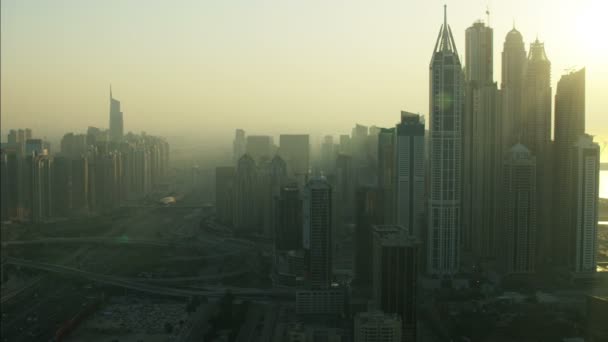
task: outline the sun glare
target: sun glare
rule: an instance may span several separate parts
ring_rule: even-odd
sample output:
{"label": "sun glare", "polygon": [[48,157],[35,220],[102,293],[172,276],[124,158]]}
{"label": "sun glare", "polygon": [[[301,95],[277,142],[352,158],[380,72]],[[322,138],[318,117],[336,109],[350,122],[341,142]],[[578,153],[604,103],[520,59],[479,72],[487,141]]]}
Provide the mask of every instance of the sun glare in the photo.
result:
{"label": "sun glare", "polygon": [[608,2],[601,0],[593,0],[581,3],[580,12],[576,21],[576,35],[586,56],[595,60],[605,61],[608,56],[608,47],[606,43],[606,24],[605,22],[608,11]]}

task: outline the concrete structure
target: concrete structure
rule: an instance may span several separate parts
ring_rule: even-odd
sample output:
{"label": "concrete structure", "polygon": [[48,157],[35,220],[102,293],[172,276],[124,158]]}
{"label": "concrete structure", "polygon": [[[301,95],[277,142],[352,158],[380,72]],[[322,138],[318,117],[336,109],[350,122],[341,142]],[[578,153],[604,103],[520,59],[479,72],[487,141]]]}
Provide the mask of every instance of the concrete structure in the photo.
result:
{"label": "concrete structure", "polygon": [[327,289],[331,286],[333,272],[332,257],[332,189],[329,183],[322,177],[315,177],[308,182],[304,190],[303,203],[303,246],[306,252],[308,259],[308,265],[309,281],[311,289]]}
{"label": "concrete structure", "polygon": [[421,120],[420,115],[402,111],[401,114],[401,121],[396,127],[395,132],[396,150],[395,148],[396,184],[396,224],[409,228],[411,233],[419,239],[423,239],[423,230],[426,225],[424,221],[425,215],[425,143],[424,139],[425,131],[424,124]]}
{"label": "concrete structure", "polygon": [[405,227],[392,225],[378,225],[373,228],[373,252],[372,256],[373,264],[373,299],[376,307],[386,313],[399,315],[402,319],[403,341],[416,341],[416,327],[417,323],[416,306],[416,293],[418,270],[418,252],[420,243],[418,239],[410,234]]}
{"label": "concrete structure", "polygon": [[536,269],[537,221],[536,159],[525,146],[518,144],[510,149],[504,162],[504,176],[502,194],[503,198],[502,203],[503,208],[501,218],[502,227],[500,235],[500,259],[503,272],[508,274],[515,273],[533,273]]}
{"label": "concrete structure", "polygon": [[447,13],[438,36],[430,66],[430,108],[429,133],[430,137],[429,166],[430,183],[427,248],[428,253],[427,262],[427,270],[429,274],[438,275],[453,275],[458,271],[460,262],[461,219],[461,176],[462,144],[461,140],[462,132],[463,87],[462,70],[455,43],[450,28],[447,23]]}
{"label": "concrete structure", "polygon": [[363,312],[356,315],[354,319],[354,342],[401,342],[402,338],[402,322],[400,316],[395,314],[385,314],[380,311],[374,311],[370,312]]}

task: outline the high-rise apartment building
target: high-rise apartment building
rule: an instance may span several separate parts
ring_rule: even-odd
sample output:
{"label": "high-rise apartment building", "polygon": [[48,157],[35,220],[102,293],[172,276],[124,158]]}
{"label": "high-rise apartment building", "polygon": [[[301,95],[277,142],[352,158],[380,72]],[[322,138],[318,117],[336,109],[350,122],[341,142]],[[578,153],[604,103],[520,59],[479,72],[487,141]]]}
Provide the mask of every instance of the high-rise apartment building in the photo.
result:
{"label": "high-rise apartment building", "polygon": [[502,227],[500,231],[500,248],[499,257],[503,272],[508,274],[515,273],[533,273],[536,268],[537,220],[536,159],[528,149],[521,144],[516,144],[508,152],[504,164],[502,196],[502,212],[500,219]]}
{"label": "high-rise apartment building", "polygon": [[573,234],[569,235],[570,247],[565,252],[571,255],[569,265],[574,273],[596,273],[597,263],[597,232],[598,216],[600,157],[600,149],[598,144],[594,142],[592,137],[588,135],[582,135],[574,145],[572,163],[572,174],[574,181],[574,198],[571,209],[573,211],[572,230]]}
{"label": "high-rise apartment building", "polygon": [[331,286],[333,272],[332,259],[332,189],[329,183],[322,177],[315,177],[308,181],[304,190],[303,203],[303,246],[306,252],[308,259],[308,270],[310,287],[314,289],[327,289]]}
{"label": "high-rise apartment building", "polygon": [[416,309],[416,293],[418,270],[418,259],[419,241],[415,236],[411,235],[405,227],[392,225],[378,225],[373,228],[373,251],[372,255],[373,283],[373,300],[377,308],[388,314],[397,314],[401,317],[402,325],[403,341],[416,341],[417,320]]}
{"label": "high-rise apartment building", "polygon": [[421,120],[420,115],[402,111],[401,114],[401,122],[396,126],[395,133],[395,143],[396,189],[396,223],[401,226],[408,227],[413,235],[419,239],[423,238],[425,206],[425,143],[424,139],[425,131],[424,124]]}
{"label": "high-rise apartment building", "polygon": [[427,252],[427,270],[430,274],[441,275],[452,275],[458,271],[460,259],[461,211],[461,176],[462,144],[463,78],[462,70],[455,43],[451,30],[447,23],[447,15],[444,14],[444,23],[439,32],[430,66],[430,108],[429,133],[430,137],[429,166],[430,183]]}

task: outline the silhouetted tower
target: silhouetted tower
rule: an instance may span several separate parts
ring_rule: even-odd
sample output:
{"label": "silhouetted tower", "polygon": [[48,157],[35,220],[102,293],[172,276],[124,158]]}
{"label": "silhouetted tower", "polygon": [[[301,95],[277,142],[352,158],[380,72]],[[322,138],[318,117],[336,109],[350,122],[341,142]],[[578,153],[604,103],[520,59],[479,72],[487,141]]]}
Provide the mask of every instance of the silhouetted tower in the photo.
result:
{"label": "silhouetted tower", "polygon": [[565,264],[570,257],[566,251],[571,240],[572,242],[573,213],[571,209],[576,207],[576,185],[577,180],[574,176],[572,148],[585,133],[585,69],[562,76],[558,83],[555,98],[555,150],[554,167],[555,177],[553,182],[554,218],[553,225],[554,229],[553,238],[554,252],[552,258],[558,264]]}
{"label": "silhouetted tower", "polygon": [[503,48],[502,57],[502,76],[501,89],[502,111],[502,126],[503,146],[511,146],[522,138],[523,124],[523,101],[522,103],[524,73],[527,61],[525,47],[523,38],[520,32],[513,28],[506,36]]}
{"label": "silhouetted tower", "polygon": [[332,189],[329,183],[322,177],[314,177],[307,184],[304,190],[303,207],[303,245],[308,257],[308,266],[309,280],[311,288],[322,289],[330,288],[333,275],[332,262]]}
{"label": "silhouetted tower", "polygon": [[121,142],[123,138],[123,114],[120,108],[120,102],[112,97],[112,91],[110,87],[110,113],[109,132],[110,140],[113,142]]}

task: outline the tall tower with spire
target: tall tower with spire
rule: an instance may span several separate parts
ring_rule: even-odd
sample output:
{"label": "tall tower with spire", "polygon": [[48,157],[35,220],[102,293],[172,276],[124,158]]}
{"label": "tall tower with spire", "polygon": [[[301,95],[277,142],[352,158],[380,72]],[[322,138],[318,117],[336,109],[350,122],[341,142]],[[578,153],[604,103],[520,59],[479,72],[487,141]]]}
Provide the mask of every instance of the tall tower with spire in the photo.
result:
{"label": "tall tower with spire", "polygon": [[460,258],[461,210],[461,124],[463,108],[463,72],[451,29],[447,23],[447,7],[444,6],[444,22],[440,29],[430,65],[430,106],[429,110],[430,118],[429,122],[430,144],[430,187],[428,224],[427,273],[437,275],[452,275],[458,271]]}
{"label": "tall tower with spire", "polygon": [[112,93],[112,89],[110,85],[110,108],[109,129],[109,133],[110,141],[115,142],[121,142],[123,138],[124,133],[123,128],[123,114],[120,109],[120,101],[113,98]]}

